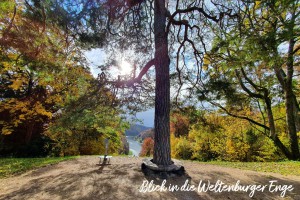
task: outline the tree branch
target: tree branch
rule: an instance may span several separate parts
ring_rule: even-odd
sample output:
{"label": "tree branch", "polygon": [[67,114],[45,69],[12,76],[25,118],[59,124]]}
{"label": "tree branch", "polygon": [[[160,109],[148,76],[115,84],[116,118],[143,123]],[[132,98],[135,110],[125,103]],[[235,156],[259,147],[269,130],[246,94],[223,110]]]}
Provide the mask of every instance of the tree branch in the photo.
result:
{"label": "tree branch", "polygon": [[232,113],[227,110],[227,109],[220,105],[220,104],[209,101],[207,101],[213,105],[218,107],[224,111],[230,116],[237,118],[243,119],[249,121],[249,122],[261,127],[269,131],[270,129],[269,127],[256,121],[245,116],[240,116]]}
{"label": "tree branch", "polygon": [[[177,26],[180,21],[178,21],[174,20],[174,19],[177,14],[181,14],[186,13],[197,11],[202,14],[207,18],[213,20],[214,22],[218,22],[222,20],[224,16],[235,17],[239,16],[236,14],[231,14],[231,10],[230,10],[227,12],[223,12],[219,13],[219,18],[216,17],[218,16],[212,16],[208,14],[208,13],[203,10],[205,9],[195,6],[184,9],[176,9],[176,10],[172,15],[168,16],[166,17],[168,17],[170,21],[168,22],[176,24],[177,22]],[[185,20],[182,20],[181,23],[183,22],[183,24],[186,23]]]}
{"label": "tree branch", "polygon": [[5,37],[8,32],[9,32],[13,25],[14,20],[16,15],[17,9],[15,4],[14,9],[14,11],[13,16],[10,22],[8,27],[4,30],[3,37],[1,38],[0,39],[6,38]]}
{"label": "tree branch", "polygon": [[151,67],[155,65],[155,59],[150,60],[144,67],[143,67],[138,76],[138,77],[128,80],[120,80],[120,76],[118,79],[118,81],[114,84],[118,87],[126,86],[130,87],[134,85],[134,83],[138,83],[141,82],[142,77],[146,74]]}
{"label": "tree branch", "polygon": [[255,90],[259,91],[259,89],[257,85],[255,84],[254,83],[250,78],[249,79],[245,72],[243,68],[241,66],[241,71],[245,79]]}
{"label": "tree branch", "polygon": [[299,52],[300,48],[300,45],[299,45],[294,49],[293,54],[296,54],[298,50]]}
{"label": "tree branch", "polygon": [[236,75],[239,81],[239,83],[243,90],[251,97],[263,99],[264,98],[261,94],[255,93],[254,93],[247,88],[243,82],[241,78],[238,70],[235,70]]}

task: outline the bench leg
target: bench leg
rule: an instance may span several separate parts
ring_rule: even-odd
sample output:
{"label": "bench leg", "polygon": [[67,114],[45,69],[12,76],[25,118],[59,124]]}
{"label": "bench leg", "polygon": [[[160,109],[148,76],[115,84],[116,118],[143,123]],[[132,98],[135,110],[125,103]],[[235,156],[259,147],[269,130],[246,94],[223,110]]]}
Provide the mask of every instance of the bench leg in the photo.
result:
{"label": "bench leg", "polygon": [[[109,165],[111,161],[111,158],[103,158],[103,162],[106,163],[106,161]],[[102,159],[100,156],[99,160],[99,164],[104,164],[102,163]]]}

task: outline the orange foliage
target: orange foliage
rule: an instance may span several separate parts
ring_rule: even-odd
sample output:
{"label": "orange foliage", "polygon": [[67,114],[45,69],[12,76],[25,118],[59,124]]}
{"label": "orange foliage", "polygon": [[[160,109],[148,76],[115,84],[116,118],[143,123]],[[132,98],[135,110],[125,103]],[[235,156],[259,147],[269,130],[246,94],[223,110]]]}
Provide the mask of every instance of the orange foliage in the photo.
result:
{"label": "orange foliage", "polygon": [[175,137],[186,136],[188,135],[190,123],[189,120],[189,118],[180,113],[173,113],[171,114],[170,131],[173,135],[174,134]]}
{"label": "orange foliage", "polygon": [[149,138],[144,139],[142,146],[141,153],[140,151],[140,156],[149,156],[153,155],[154,144],[154,140],[152,138],[148,137]]}

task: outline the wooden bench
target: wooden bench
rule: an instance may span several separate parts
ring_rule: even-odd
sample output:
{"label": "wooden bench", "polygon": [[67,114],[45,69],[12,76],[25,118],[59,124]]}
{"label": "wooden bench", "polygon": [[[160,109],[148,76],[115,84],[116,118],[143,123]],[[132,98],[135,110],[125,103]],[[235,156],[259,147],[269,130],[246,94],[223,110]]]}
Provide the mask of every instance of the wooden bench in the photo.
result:
{"label": "wooden bench", "polygon": [[99,157],[100,161],[99,159],[99,164],[102,164],[102,158],[104,162],[106,158],[108,164],[109,164],[112,157],[113,156],[108,156],[102,155],[100,156]]}

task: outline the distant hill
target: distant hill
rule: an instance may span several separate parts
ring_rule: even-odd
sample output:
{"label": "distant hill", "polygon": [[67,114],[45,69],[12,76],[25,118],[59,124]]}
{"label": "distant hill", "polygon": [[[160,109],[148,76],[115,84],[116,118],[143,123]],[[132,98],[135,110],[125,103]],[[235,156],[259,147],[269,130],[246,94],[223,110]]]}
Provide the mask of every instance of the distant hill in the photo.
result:
{"label": "distant hill", "polygon": [[151,129],[151,127],[147,127],[142,125],[134,124],[136,125],[131,125],[130,129],[126,130],[125,132],[126,136],[135,136],[139,135],[139,133],[146,130]]}
{"label": "distant hill", "polygon": [[145,130],[139,133],[135,138],[137,141],[142,142],[145,138],[149,137],[153,139],[154,139],[154,129],[152,128]]}

